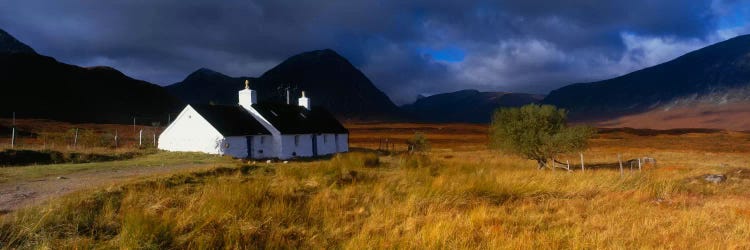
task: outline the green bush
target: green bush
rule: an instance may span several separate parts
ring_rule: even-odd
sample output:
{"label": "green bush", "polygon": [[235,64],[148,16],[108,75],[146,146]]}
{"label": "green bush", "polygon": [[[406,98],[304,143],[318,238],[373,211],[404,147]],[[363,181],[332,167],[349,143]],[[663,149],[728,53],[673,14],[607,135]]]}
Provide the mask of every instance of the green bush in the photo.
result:
{"label": "green bush", "polygon": [[429,151],[430,147],[429,141],[427,139],[425,135],[421,132],[416,132],[413,136],[413,137],[407,140],[407,145],[410,153],[411,152],[424,152]]}

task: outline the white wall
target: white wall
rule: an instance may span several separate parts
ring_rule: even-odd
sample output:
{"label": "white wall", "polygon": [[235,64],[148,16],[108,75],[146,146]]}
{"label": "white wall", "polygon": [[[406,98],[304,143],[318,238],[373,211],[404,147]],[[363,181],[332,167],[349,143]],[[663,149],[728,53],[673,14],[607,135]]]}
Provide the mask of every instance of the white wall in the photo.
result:
{"label": "white wall", "polygon": [[347,152],[349,151],[349,147],[348,134],[338,134],[337,137],[337,146],[338,152]]}
{"label": "white wall", "polygon": [[280,156],[282,153],[282,139],[280,131],[277,129],[256,110],[250,105],[246,105],[248,106],[243,106],[253,117],[273,135],[273,142],[272,147],[268,150],[264,150],[264,154],[268,154],[268,157],[263,158],[283,158]]}
{"label": "white wall", "polygon": [[[319,156],[332,154],[340,152],[348,152],[348,134],[300,134],[298,135],[280,135],[282,146],[281,152],[277,157],[281,159],[287,159],[297,157],[309,157],[313,156],[312,139],[313,135],[317,137],[317,150]],[[298,144],[295,145],[295,136],[299,137]]]}
{"label": "white wall", "polygon": [[[281,153],[278,157],[281,159],[287,159],[295,157],[308,157],[312,156],[312,139],[311,134],[302,134],[298,135],[293,134],[289,135],[281,135],[281,141],[282,145],[281,149]],[[298,142],[299,143],[295,144],[295,138],[297,135],[299,138]]]}
{"label": "white wall", "polygon": [[224,146],[224,154],[229,155],[236,158],[247,158],[247,144],[245,136],[232,136],[230,137],[226,137],[224,141],[223,140]]}
{"label": "white wall", "polygon": [[[271,135],[255,135],[251,137],[252,149],[252,159],[276,158],[274,147],[273,138]],[[228,142],[228,148],[225,149],[224,154],[239,158],[249,158],[247,147],[247,136],[234,136],[228,137],[224,140],[225,146]]]}
{"label": "white wall", "polygon": [[335,134],[318,134],[320,135],[315,135],[317,138],[317,142],[318,146],[317,147],[318,155],[327,155],[337,153],[336,150],[336,145]]}
{"label": "white wall", "polygon": [[272,158],[276,158],[276,151],[273,136],[269,135],[257,135],[252,137],[252,146],[253,150],[252,154],[252,158],[257,159]]}
{"label": "white wall", "polygon": [[202,152],[212,154],[222,154],[224,150],[223,145],[224,141],[224,137],[189,105],[188,105],[159,137],[158,149],[170,151],[195,152]]}

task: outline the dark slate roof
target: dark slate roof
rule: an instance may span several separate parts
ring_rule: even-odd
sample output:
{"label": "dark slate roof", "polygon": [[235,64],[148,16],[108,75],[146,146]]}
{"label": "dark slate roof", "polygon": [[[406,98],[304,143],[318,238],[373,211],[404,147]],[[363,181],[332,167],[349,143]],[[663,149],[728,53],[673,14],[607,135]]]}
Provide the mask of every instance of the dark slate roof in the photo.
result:
{"label": "dark slate roof", "polygon": [[215,128],[224,136],[236,136],[259,135],[268,135],[272,134],[246,110],[240,106],[218,105],[190,105]]}
{"label": "dark slate roof", "polygon": [[283,134],[305,134],[334,133],[339,134],[348,133],[348,130],[332,115],[322,107],[312,107],[312,111],[299,106],[275,103],[264,103],[254,104],[253,107],[276,128]]}

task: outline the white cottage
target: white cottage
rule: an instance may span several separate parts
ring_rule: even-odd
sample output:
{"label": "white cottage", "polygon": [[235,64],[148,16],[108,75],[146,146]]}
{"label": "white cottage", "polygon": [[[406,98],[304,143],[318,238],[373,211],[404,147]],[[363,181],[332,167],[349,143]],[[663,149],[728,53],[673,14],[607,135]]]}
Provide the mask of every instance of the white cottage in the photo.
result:
{"label": "white cottage", "polygon": [[215,105],[188,105],[160,136],[158,148],[169,151],[184,151],[228,155],[239,158],[252,158],[256,159],[271,158],[287,159],[297,157],[314,157],[348,151],[348,131],[331,114],[321,107],[310,107],[310,100],[303,92],[297,105],[292,105],[273,103],[257,103],[256,91],[249,89],[247,80],[245,88],[239,92],[239,106]]}

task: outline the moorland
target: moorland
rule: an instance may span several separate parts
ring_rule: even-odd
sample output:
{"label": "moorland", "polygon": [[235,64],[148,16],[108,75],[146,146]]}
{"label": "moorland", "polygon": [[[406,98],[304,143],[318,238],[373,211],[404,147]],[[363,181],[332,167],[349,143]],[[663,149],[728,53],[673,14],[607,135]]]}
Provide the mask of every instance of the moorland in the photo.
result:
{"label": "moorland", "polygon": [[[22,181],[54,184],[59,181],[76,181],[79,175],[164,168],[168,170],[128,175],[86,185],[5,211],[0,217],[0,240],[1,248],[247,248],[524,248],[745,248],[750,234],[750,169],[746,165],[750,157],[750,133],[699,129],[653,130],[601,129],[583,154],[586,169],[580,170],[580,154],[563,155],[558,160],[571,163],[570,169],[537,170],[534,162],[488,148],[487,126],[470,124],[348,123],[352,152],[322,159],[267,163],[198,154],[146,152],[131,159],[75,164],[71,163],[27,166],[7,166],[0,169],[0,186],[11,190]],[[416,132],[422,132],[430,142],[430,151],[407,153],[404,142]],[[657,159],[657,164],[644,164],[641,169],[627,165],[623,169],[603,167],[617,165],[619,156],[624,160],[648,157]],[[722,174],[728,179],[718,183],[705,181],[706,174]],[[116,151],[110,148],[73,149],[60,146],[60,150]],[[150,150],[133,146],[116,150],[141,152]],[[39,144],[27,143],[27,148],[38,148]]]}

